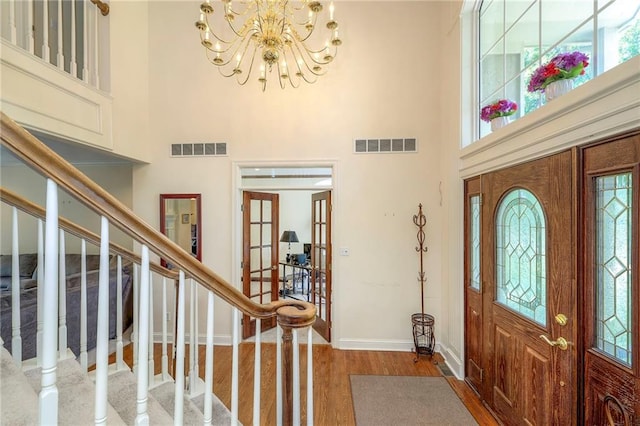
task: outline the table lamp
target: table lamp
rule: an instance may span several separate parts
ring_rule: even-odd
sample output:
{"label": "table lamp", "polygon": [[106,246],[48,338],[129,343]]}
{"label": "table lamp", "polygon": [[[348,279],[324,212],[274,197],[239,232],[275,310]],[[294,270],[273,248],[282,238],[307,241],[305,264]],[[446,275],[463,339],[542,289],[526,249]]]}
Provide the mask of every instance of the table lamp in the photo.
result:
{"label": "table lamp", "polygon": [[279,242],[287,242],[288,244],[288,248],[286,258],[286,262],[289,263],[291,259],[290,251],[290,247],[292,242],[299,242],[298,238],[295,231],[284,230],[281,237]]}

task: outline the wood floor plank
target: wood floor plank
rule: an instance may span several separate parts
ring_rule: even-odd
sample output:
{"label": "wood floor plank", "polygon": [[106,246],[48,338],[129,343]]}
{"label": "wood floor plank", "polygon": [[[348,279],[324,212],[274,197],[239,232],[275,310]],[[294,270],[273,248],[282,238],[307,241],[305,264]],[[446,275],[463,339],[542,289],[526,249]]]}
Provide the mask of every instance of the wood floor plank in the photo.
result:
{"label": "wood floor plank", "polygon": [[[355,419],[350,384],[350,375],[442,376],[436,362],[444,362],[440,354],[435,354],[433,360],[423,356],[415,363],[414,354],[407,352],[365,351],[354,351],[333,349],[330,345],[315,345],[313,349],[314,411],[314,424],[322,426],[344,425],[348,426],[355,425]],[[246,425],[253,424],[253,399],[254,343],[241,343],[239,350],[240,367],[239,372],[239,420]],[[276,344],[262,343],[261,389],[262,395],[260,425],[275,425],[275,378],[276,374],[275,355]],[[228,346],[216,346],[214,352],[214,392],[226,406],[230,408],[231,388],[231,372],[232,348]],[[449,383],[479,424],[490,426],[499,424],[467,384],[452,377],[447,377]],[[301,399],[302,419],[306,419],[306,345],[300,345],[300,356],[303,361],[301,368]],[[199,375],[204,378],[205,346],[199,346]],[[131,366],[132,350],[130,345],[125,348],[125,361]],[[159,359],[161,346],[155,345],[156,359]],[[184,367],[188,372],[188,346]],[[156,361],[156,375],[160,372],[160,363]]]}

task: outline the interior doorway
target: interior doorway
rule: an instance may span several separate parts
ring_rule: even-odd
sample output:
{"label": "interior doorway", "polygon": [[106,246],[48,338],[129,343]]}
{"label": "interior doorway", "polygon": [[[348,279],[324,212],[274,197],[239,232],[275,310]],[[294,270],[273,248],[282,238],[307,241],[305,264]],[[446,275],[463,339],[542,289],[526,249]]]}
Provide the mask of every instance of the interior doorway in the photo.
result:
{"label": "interior doorway", "polygon": [[[333,166],[323,167],[262,167],[239,166],[240,183],[238,187],[242,195],[242,255],[241,260],[243,293],[257,302],[266,303],[284,298],[303,300],[316,305],[317,318],[314,329],[327,343],[331,341],[332,314],[332,276],[331,272],[332,256],[331,246],[332,232],[331,196],[333,188]],[[251,337],[256,333],[255,320],[243,318],[243,338]],[[275,324],[262,322],[262,330],[266,330]]]}

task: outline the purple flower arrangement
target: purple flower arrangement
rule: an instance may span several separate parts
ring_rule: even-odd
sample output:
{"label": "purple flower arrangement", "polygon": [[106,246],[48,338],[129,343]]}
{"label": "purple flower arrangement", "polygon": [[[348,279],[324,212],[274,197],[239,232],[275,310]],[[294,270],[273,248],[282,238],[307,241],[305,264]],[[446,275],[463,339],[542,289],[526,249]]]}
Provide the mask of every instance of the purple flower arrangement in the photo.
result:
{"label": "purple flower arrangement", "polygon": [[513,115],[517,111],[518,105],[514,102],[507,99],[502,99],[493,103],[482,108],[481,111],[480,118],[484,121],[489,122],[493,119],[499,117]]}
{"label": "purple flower arrangement", "polygon": [[529,82],[528,87],[528,92],[543,91],[552,82],[564,79],[571,79],[583,74],[586,68],[589,64],[587,55],[578,51],[568,53],[561,53],[556,56],[548,63],[537,68],[533,74]]}

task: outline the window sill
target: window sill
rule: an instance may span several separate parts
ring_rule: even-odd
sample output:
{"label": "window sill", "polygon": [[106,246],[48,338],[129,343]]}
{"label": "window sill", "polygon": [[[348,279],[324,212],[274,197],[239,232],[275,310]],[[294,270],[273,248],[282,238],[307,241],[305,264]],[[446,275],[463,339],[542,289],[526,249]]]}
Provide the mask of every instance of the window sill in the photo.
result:
{"label": "window sill", "polygon": [[460,173],[463,178],[470,177],[558,152],[640,127],[640,57],[635,57],[630,60],[578,87],[527,115],[461,149],[460,154]]}

